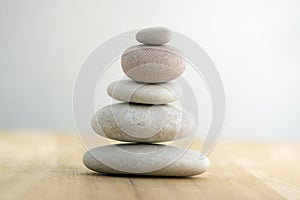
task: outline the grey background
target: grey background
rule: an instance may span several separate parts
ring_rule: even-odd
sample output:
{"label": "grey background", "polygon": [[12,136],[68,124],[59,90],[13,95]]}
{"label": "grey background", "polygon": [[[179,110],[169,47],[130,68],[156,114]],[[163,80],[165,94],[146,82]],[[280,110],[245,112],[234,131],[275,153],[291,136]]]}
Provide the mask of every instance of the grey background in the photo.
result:
{"label": "grey background", "polygon": [[259,0],[247,1],[234,0],[222,1],[214,0],[210,1],[194,0],[189,1],[169,0],[154,0],[150,1],[130,0],[126,1],[106,0],[90,0],[86,1],[64,0],[41,1],[37,0],[0,0],[0,129],[28,129],[70,131],[75,131],[72,110],[72,96],[73,86],[82,63],[93,49],[112,36],[124,31],[156,25],[164,25],[191,38],[202,46],[213,60],[223,80],[227,99],[227,117],[223,137],[228,138],[261,139],[282,139],[289,140],[300,139],[300,89],[299,69],[300,59],[300,1],[295,0],[263,1]]}

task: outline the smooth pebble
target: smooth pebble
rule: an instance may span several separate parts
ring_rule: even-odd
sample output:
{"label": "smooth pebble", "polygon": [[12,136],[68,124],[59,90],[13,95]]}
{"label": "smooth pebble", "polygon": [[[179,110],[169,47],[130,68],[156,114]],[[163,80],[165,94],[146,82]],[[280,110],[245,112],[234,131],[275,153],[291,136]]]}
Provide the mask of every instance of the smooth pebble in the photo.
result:
{"label": "smooth pebble", "polygon": [[171,82],[163,84],[145,84],[139,83],[135,81],[129,80],[119,80],[121,81],[116,81],[110,84],[107,89],[107,93],[113,98],[117,100],[136,103],[149,104],[165,104],[173,102],[178,100],[182,93],[182,91],[179,85]]}
{"label": "smooth pebble", "polygon": [[209,159],[204,155],[192,150],[185,150],[178,147],[154,144],[121,144],[117,145],[110,145],[94,148],[84,154],[83,158],[83,162],[86,167],[93,171],[108,174],[129,174],[138,175],[161,176],[169,176],[184,177],[197,175],[203,173],[208,170],[210,163]]}
{"label": "smooth pebble", "polygon": [[152,28],[147,28],[143,29],[136,34],[136,40],[141,43],[151,45],[163,45],[167,43],[171,40],[172,36],[172,32],[168,28],[162,27],[150,27]]}
{"label": "smooth pebble", "polygon": [[159,142],[164,142],[173,140],[183,138],[193,133],[195,126],[195,120],[192,114],[185,110],[177,106],[169,104],[163,105],[149,105],[125,103],[118,103],[116,104],[109,105],[100,109],[94,116],[91,124],[94,131],[101,136],[120,141],[135,142],[144,142],[148,143]]}
{"label": "smooth pebble", "polygon": [[186,62],[182,54],[179,50],[174,47],[170,45],[157,46],[143,45],[137,45],[129,48],[122,54],[121,61],[122,68],[125,74],[131,79],[139,82],[150,83],[161,83],[170,81],[175,79],[179,77],[185,70]]}

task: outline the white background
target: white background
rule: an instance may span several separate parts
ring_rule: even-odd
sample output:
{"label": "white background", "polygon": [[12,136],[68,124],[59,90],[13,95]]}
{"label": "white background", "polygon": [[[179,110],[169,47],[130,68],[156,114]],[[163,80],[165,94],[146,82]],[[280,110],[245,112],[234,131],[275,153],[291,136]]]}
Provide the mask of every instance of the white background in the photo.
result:
{"label": "white background", "polygon": [[200,0],[179,1],[175,0],[153,0],[149,1],[135,0],[89,0],[85,1],[65,0],[0,0],[0,129],[42,129],[66,131],[75,131],[72,112],[72,97],[73,85],[82,63],[92,50],[104,41],[115,35],[128,30],[157,25],[163,25],[188,36],[202,46],[213,60],[223,80],[227,99],[227,118],[223,136],[227,138],[262,139],[280,139],[289,140],[300,139],[300,11],[300,1],[294,0],[253,0],[249,1],[233,0],[222,1],[212,0],[208,1]]}

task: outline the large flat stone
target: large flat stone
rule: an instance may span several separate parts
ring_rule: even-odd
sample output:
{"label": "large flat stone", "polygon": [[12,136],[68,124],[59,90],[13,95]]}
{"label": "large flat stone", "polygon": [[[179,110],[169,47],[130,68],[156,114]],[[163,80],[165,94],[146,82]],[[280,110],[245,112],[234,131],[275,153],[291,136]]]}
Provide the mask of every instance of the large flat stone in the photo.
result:
{"label": "large flat stone", "polygon": [[86,167],[96,172],[111,174],[126,174],[139,175],[162,176],[173,176],[182,177],[198,175],[207,171],[210,165],[209,159],[205,156],[196,151],[186,150],[177,147],[153,144],[123,144],[119,145],[110,145],[94,148],[84,154],[83,161]]}

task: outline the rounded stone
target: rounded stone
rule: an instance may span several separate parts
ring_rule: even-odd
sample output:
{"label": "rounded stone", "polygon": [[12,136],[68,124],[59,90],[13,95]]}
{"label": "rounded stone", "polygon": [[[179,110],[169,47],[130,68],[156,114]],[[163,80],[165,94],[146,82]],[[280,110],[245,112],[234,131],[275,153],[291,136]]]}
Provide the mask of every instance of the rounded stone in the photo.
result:
{"label": "rounded stone", "polygon": [[135,81],[129,80],[119,80],[121,81],[116,81],[110,84],[107,89],[107,93],[113,98],[117,100],[136,103],[149,104],[165,104],[173,102],[178,100],[182,93],[182,91],[179,85],[171,82],[163,84],[145,84],[139,83]]}
{"label": "rounded stone", "polygon": [[101,136],[120,141],[150,143],[171,141],[177,139],[183,138],[193,133],[195,126],[195,120],[192,114],[177,106],[169,104],[163,105],[149,105],[125,103],[118,103],[116,104],[108,105],[99,110],[93,117],[91,124],[94,131]]}
{"label": "rounded stone", "polygon": [[110,145],[94,148],[84,154],[83,158],[83,162],[86,167],[96,172],[107,174],[127,174],[138,175],[161,176],[165,176],[186,177],[201,174],[208,170],[210,166],[210,162],[208,158],[198,152],[190,150],[184,151],[178,147],[154,144],[121,144],[117,145]]}
{"label": "rounded stone", "polygon": [[151,45],[163,45],[167,43],[171,40],[172,36],[172,31],[165,27],[150,27],[152,28],[147,28],[143,29],[136,34],[136,40],[141,43]]}
{"label": "rounded stone", "polygon": [[151,83],[161,83],[170,81],[175,79],[179,77],[185,70],[186,62],[182,54],[179,50],[174,47],[170,45],[157,46],[143,45],[137,45],[129,48],[122,54],[121,61],[122,68],[124,72],[127,76],[133,80],[140,82]]}

